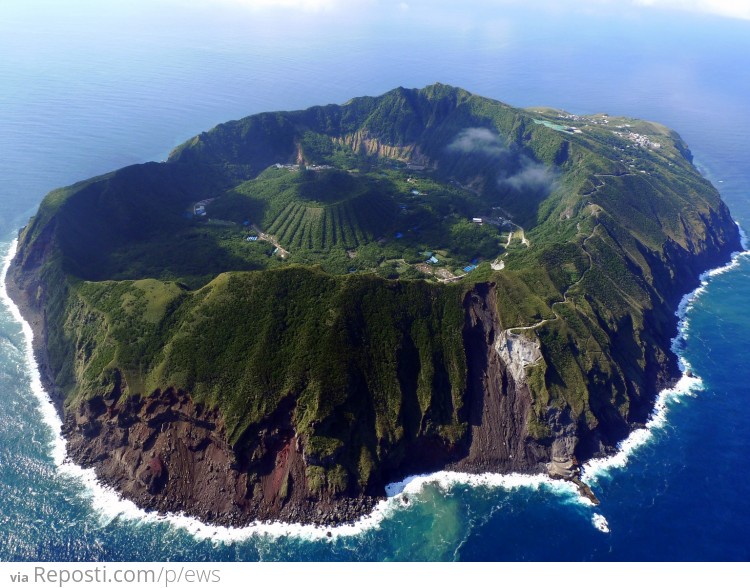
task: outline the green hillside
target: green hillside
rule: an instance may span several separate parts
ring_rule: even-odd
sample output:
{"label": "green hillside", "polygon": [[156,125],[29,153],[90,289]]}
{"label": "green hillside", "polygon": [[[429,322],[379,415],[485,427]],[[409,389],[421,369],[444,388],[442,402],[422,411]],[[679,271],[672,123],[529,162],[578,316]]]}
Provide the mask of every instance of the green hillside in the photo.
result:
{"label": "green hillside", "polygon": [[[223,274],[196,292],[186,292],[175,285],[149,280],[131,282],[83,284],[77,291],[75,307],[69,310],[76,339],[90,349],[90,355],[73,359],[70,371],[61,373],[57,383],[68,391],[70,404],[102,394],[143,394],[168,387],[190,390],[195,400],[219,407],[228,417],[229,442],[242,447],[250,443],[257,428],[290,399],[294,399],[296,430],[308,438],[309,453],[323,459],[336,450],[345,466],[356,472],[361,454],[366,451],[377,470],[399,467],[406,444],[422,434],[457,442],[467,429],[460,417],[466,370],[461,337],[463,322],[460,289],[434,287],[422,281],[388,283],[372,276],[338,278],[304,268],[290,268],[279,271]],[[358,472],[364,486],[370,485],[369,472]],[[280,311],[279,295],[285,293]]]}

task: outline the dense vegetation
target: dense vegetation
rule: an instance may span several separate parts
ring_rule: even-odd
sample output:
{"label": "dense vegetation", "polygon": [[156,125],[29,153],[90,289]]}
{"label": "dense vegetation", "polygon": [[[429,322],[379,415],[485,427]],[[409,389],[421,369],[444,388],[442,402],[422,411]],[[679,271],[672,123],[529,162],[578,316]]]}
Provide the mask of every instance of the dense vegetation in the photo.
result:
{"label": "dense vegetation", "polygon": [[338,490],[363,490],[401,467],[416,442],[451,448],[466,440],[467,367],[463,336],[466,294],[478,282],[496,283],[499,328],[520,328],[541,343],[543,360],[526,371],[534,400],[531,435],[547,444],[558,433],[549,415],[564,412],[579,428],[581,445],[616,442],[632,421],[644,418],[657,378],[670,375],[669,343],[675,299],[705,265],[738,239],[719,194],[695,171],[677,134],[652,123],[601,116],[574,117],[552,110],[523,111],[440,84],[418,91],[399,88],[382,96],[296,112],[262,114],[223,124],[177,147],[167,163],[133,166],[49,194],[21,237],[20,263],[31,270],[42,260],[41,275],[48,285],[45,301],[51,365],[70,407],[90,396],[123,392],[144,395],[169,386],[189,391],[197,401],[222,409],[231,443],[240,448],[279,410],[290,410],[294,430],[306,440],[311,478],[329,476]]}

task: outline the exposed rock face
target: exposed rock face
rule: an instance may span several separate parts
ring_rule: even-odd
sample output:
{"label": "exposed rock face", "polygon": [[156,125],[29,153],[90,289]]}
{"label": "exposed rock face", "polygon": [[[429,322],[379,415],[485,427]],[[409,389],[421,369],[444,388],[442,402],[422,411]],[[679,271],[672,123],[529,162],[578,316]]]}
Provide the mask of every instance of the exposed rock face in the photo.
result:
{"label": "exposed rock face", "polygon": [[[304,450],[305,441],[291,427],[292,402],[282,406],[270,421],[258,424],[239,449],[227,444],[225,423],[219,411],[195,404],[188,393],[171,389],[158,391],[146,398],[127,396],[119,389],[104,397],[94,397],[66,414],[64,428],[70,456],[84,467],[94,467],[100,479],[140,506],[162,512],[185,512],[206,521],[234,525],[263,520],[334,524],[352,521],[371,511],[375,502],[383,497],[382,489],[370,495],[335,494],[326,488],[313,490],[306,474],[307,459]],[[479,284],[465,299],[466,324],[464,337],[470,362],[467,402],[471,430],[465,448],[432,447],[424,468],[434,468],[438,464],[453,470],[472,472],[544,472],[550,449],[528,440],[527,424],[532,401],[521,363],[508,368],[495,335],[515,341],[514,359],[536,357],[539,348],[527,339],[501,331],[497,316],[495,288],[490,284]],[[412,472],[423,471],[419,459],[409,465]]]}
{"label": "exposed rock face", "polygon": [[[542,471],[541,463],[548,461],[548,450],[529,439],[528,426],[532,402],[531,393],[525,381],[525,371],[518,353],[508,354],[506,341],[509,336],[506,331],[501,330],[497,312],[495,287],[491,284],[478,284],[467,296],[465,301],[466,323],[464,336],[468,365],[468,385],[467,402],[469,409],[468,421],[471,427],[469,453],[454,465],[453,469],[472,472]],[[526,347],[535,349],[539,353],[538,347],[529,341]],[[518,344],[515,349],[521,350],[524,345]]]}
{"label": "exposed rock face", "polygon": [[[281,520],[298,522],[335,524],[355,519],[371,510],[375,497],[332,496],[328,491],[311,492],[307,486],[300,439],[284,428],[265,429],[259,435],[252,455],[239,454],[226,442],[225,425],[219,412],[194,403],[187,393],[166,389],[147,398],[129,397],[110,406],[99,397],[82,403],[77,410],[66,414],[63,432],[68,440],[68,452],[75,461],[85,467],[93,467],[102,481],[142,507],[163,512],[184,512],[206,521],[230,525],[247,524],[255,520]],[[250,460],[263,464],[260,475],[250,465]]]}
{"label": "exposed rock face", "polygon": [[506,365],[515,382],[524,383],[526,379],[525,370],[527,366],[535,364],[542,359],[542,356],[539,343],[520,333],[513,333],[511,329],[502,331],[499,335],[494,345],[495,350]]}
{"label": "exposed rock face", "polygon": [[[554,463],[570,463],[575,457],[579,448],[579,430],[568,409],[563,410],[552,407],[547,410],[547,422],[552,432],[552,440],[550,452],[551,460],[548,466],[549,471],[554,471],[555,467]],[[570,469],[568,465],[566,469]]]}
{"label": "exposed rock face", "polygon": [[357,153],[364,153],[370,156],[374,156],[408,162],[422,166],[428,166],[430,162],[428,157],[422,153],[418,145],[411,144],[403,145],[390,145],[384,142],[364,131],[359,131],[355,133],[334,139],[337,143],[347,146]]}

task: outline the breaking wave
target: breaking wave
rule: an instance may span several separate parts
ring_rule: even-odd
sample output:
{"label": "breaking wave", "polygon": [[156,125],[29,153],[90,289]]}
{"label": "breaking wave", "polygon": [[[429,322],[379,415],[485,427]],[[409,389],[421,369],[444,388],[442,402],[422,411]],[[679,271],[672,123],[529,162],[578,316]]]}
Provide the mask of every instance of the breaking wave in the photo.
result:
{"label": "breaking wave", "polygon": [[681,398],[693,396],[702,389],[703,383],[700,377],[693,374],[691,367],[682,352],[689,335],[689,309],[705,291],[712,278],[735,269],[739,266],[742,258],[750,256],[748,249],[748,238],[738,223],[743,250],[733,253],[731,259],[727,264],[707,271],[700,275],[700,285],[694,290],[682,297],[675,314],[678,318],[678,331],[671,344],[671,349],[677,356],[682,376],[673,386],[660,392],[656,399],[654,407],[650,417],[643,428],[637,429],[618,444],[618,452],[608,457],[591,459],[582,466],[582,480],[588,484],[596,481],[599,477],[608,476],[612,469],[625,467],[633,453],[651,439],[655,430],[666,426],[670,403],[680,403]]}
{"label": "breaking wave", "polygon": [[291,537],[313,540],[328,539],[355,535],[377,528],[384,519],[411,506],[406,496],[419,494],[426,485],[434,484],[446,490],[457,484],[504,488],[509,490],[524,487],[535,489],[545,487],[558,494],[566,495],[569,499],[588,504],[587,500],[581,497],[572,483],[551,479],[544,475],[500,474],[469,474],[453,472],[440,472],[410,477],[386,487],[387,498],[379,502],[371,513],[353,523],[332,527],[276,522],[259,522],[243,527],[230,527],[207,524],[184,514],[161,514],[144,510],[131,501],[121,497],[116,490],[101,483],[92,468],[81,468],[67,456],[65,440],[61,432],[62,422],[55,406],[43,386],[40,372],[33,350],[33,331],[8,293],[5,281],[9,267],[17,248],[17,240],[13,240],[4,259],[1,274],[0,296],[16,321],[21,325],[24,342],[22,350],[30,378],[29,386],[36,400],[44,422],[51,432],[50,454],[60,474],[78,480],[83,486],[83,495],[90,500],[92,508],[107,522],[118,518],[146,523],[168,523],[177,528],[186,530],[198,539],[207,539],[219,542],[244,541],[254,536]]}
{"label": "breaking wave", "polygon": [[[161,514],[144,510],[131,501],[123,498],[113,489],[101,483],[93,470],[80,467],[68,457],[59,413],[43,386],[40,371],[33,352],[33,331],[8,293],[5,282],[8,270],[17,248],[17,238],[11,244],[4,258],[0,280],[0,297],[22,329],[24,362],[28,365],[29,387],[37,402],[42,419],[51,431],[50,455],[60,474],[78,481],[83,485],[82,495],[89,500],[94,511],[105,521],[120,519],[146,524],[166,523],[188,532],[196,538],[223,543],[243,541],[255,536],[280,537],[293,537],[310,540],[327,540],[356,535],[378,528],[383,521],[414,504],[407,497],[419,495],[427,485],[435,485],[446,491],[457,485],[477,487],[502,488],[509,491],[521,488],[550,491],[566,502],[592,507],[592,502],[581,496],[573,483],[561,480],[554,480],[543,474],[472,474],[446,471],[412,476],[386,486],[386,498],[378,503],[371,513],[353,523],[332,527],[276,522],[259,522],[238,528],[207,524],[184,514]],[[672,348],[678,356],[683,375],[676,384],[658,395],[652,415],[644,427],[633,432],[618,445],[618,452],[612,456],[587,461],[582,468],[582,479],[589,483],[617,468],[624,467],[635,450],[650,440],[654,430],[665,425],[670,402],[678,402],[681,397],[694,395],[702,386],[702,379],[692,374],[689,363],[679,354],[688,335],[688,310],[705,289],[711,278],[736,268],[742,256],[749,255],[747,236],[741,231],[744,251],[736,253],[728,264],[704,273],[699,287],[682,298],[676,313],[679,320],[678,334],[672,342]],[[606,517],[595,512],[590,519],[595,528],[604,533],[610,532]]]}

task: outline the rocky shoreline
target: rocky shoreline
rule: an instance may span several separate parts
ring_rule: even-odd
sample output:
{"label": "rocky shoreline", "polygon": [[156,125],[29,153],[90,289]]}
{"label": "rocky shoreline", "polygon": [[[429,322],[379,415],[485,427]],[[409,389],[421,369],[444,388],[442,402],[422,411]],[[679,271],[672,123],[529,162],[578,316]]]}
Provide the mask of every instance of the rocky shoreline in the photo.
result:
{"label": "rocky shoreline", "polygon": [[[385,498],[384,486],[376,493],[350,496],[324,491],[313,497],[298,482],[304,479],[301,441],[288,431],[267,431],[267,438],[286,438],[281,449],[265,451],[276,456],[273,466],[263,480],[250,480],[247,465],[225,441],[223,420],[219,412],[194,404],[188,393],[174,390],[157,391],[146,398],[134,397],[120,398],[121,389],[81,403],[74,411],[64,406],[64,399],[55,386],[46,346],[47,334],[42,306],[46,289],[35,272],[24,271],[13,261],[7,276],[8,293],[34,331],[33,348],[45,390],[53,400],[63,422],[62,431],[70,460],[85,468],[93,468],[101,482],[145,510],[166,514],[183,513],[210,524],[239,527],[258,522],[280,522],[332,526],[352,523],[371,513],[378,502]],[[518,405],[516,409],[490,402],[474,402],[480,411],[473,416],[474,428],[471,447],[421,469],[417,460],[393,479],[442,469],[470,473],[544,473],[549,451],[533,444],[523,448],[523,426],[530,395],[527,386],[509,386],[504,366],[479,354],[473,370],[475,380],[486,384],[474,387],[485,395],[487,378],[506,390],[504,402]],[[494,309],[486,306],[490,290],[467,304],[477,306],[472,315],[479,343],[489,350]],[[508,439],[514,444],[494,445],[491,431],[501,429],[519,432]],[[38,294],[33,302],[31,292]]]}
{"label": "rocky shoreline", "polygon": [[[61,415],[69,459],[84,467],[94,469],[100,481],[143,509],[164,514],[183,513],[210,524],[239,527],[258,522],[280,522],[333,526],[351,523],[371,513],[377,503],[385,497],[384,487],[357,496],[323,490],[313,494],[306,488],[304,442],[281,418],[261,431],[253,452],[239,453],[227,444],[222,416],[216,410],[195,404],[187,392],[172,389],[156,391],[147,397],[130,397],[117,387],[105,395],[84,402],[72,410],[65,407],[62,396],[56,388],[46,349],[47,333],[43,310],[46,287],[36,271],[23,270],[15,259],[11,264],[6,281],[7,291],[34,332],[33,348],[44,386]],[[492,286],[485,283],[470,295],[465,303],[467,322],[464,338],[470,359],[470,446],[445,451],[440,459],[425,459],[429,451],[416,452],[408,470],[390,473],[391,481],[428,471],[445,470],[470,473],[543,473],[575,483],[582,495],[597,504],[592,490],[580,480],[580,462],[614,453],[616,445],[599,443],[597,449],[581,456],[575,453],[576,430],[574,423],[563,423],[551,447],[531,440],[527,434],[530,393],[524,381],[516,381],[498,353],[493,353],[498,333]],[[719,251],[694,261],[693,274],[727,262],[735,245],[728,244]],[[680,374],[674,357],[669,357],[654,383],[657,392]],[[260,477],[247,466],[253,455],[271,461]],[[639,421],[630,422],[630,431],[644,425]],[[648,399],[648,414],[653,407],[655,395]],[[501,394],[490,395],[489,390],[501,390]]]}
{"label": "rocky shoreline", "polygon": [[22,278],[22,270],[17,266],[17,256],[12,259],[7,273],[5,286],[9,297],[18,308],[21,315],[31,328],[33,336],[32,343],[33,352],[39,372],[43,388],[56,408],[60,418],[64,418],[64,399],[54,383],[54,376],[50,367],[46,345],[47,335],[44,313],[38,305],[31,303],[30,292],[41,288],[37,280],[27,279]]}
{"label": "rocky shoreline", "polygon": [[[145,510],[162,514],[182,513],[208,524],[236,527],[243,527],[259,522],[280,522],[332,526],[353,522],[371,513],[378,501],[386,496],[323,497],[317,502],[302,501],[276,513],[272,505],[243,501],[244,511],[228,507],[227,501],[217,502],[214,497],[226,494],[227,480],[220,478],[220,472],[236,483],[239,476],[229,448],[221,437],[222,425],[217,413],[194,405],[187,395],[170,390],[145,399],[128,399],[122,408],[112,409],[114,398],[81,404],[77,411],[66,410],[63,397],[55,386],[46,346],[47,335],[44,315],[39,305],[31,302],[30,292],[44,292],[34,274],[23,273],[13,259],[6,277],[7,293],[33,331],[33,351],[44,389],[54,404],[63,423],[61,432],[65,440],[68,459],[85,468],[94,468],[99,482]],[[200,478],[195,494],[188,501],[184,493],[162,493],[171,468],[177,470],[177,463],[170,464],[170,455],[177,456],[191,473],[188,483]],[[194,442],[190,445],[177,445],[177,434],[186,433]],[[120,465],[135,476],[123,477]],[[138,411],[142,409],[146,418],[138,419]],[[177,412],[171,410],[179,395]],[[185,447],[193,459],[185,459]],[[195,468],[202,461],[206,467]],[[187,415],[185,406],[193,413]],[[220,449],[211,452],[210,446]]]}

